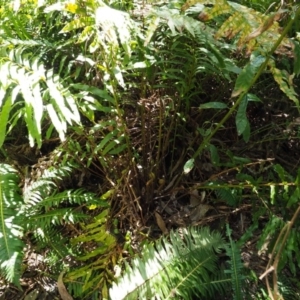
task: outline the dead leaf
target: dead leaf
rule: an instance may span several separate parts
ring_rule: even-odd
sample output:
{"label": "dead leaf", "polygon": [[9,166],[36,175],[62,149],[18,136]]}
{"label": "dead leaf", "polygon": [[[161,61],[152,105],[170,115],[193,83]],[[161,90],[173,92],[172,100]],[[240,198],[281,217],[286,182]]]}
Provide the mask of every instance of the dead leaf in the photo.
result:
{"label": "dead leaf", "polygon": [[198,190],[196,189],[191,192],[190,201],[190,205],[191,207],[195,207],[202,203],[204,199],[206,194],[204,190],[203,192],[202,190],[201,195],[200,197]]}
{"label": "dead leaf", "polygon": [[66,271],[62,271],[59,276],[58,278],[57,285],[59,293],[62,299],[63,300],[73,300],[73,298],[68,292],[63,282],[63,276],[65,272]]}
{"label": "dead leaf", "polygon": [[281,16],[281,12],[278,12],[268,18],[260,27],[255,30],[250,34],[246,37],[245,42],[247,42],[254,38],[255,38],[263,33],[269,29],[274,23],[275,22],[279,20]]}
{"label": "dead leaf", "polygon": [[210,18],[208,14],[204,12],[202,12],[198,15],[198,19],[203,22],[205,22],[209,20]]}
{"label": "dead leaf", "polygon": [[209,210],[213,208],[211,205],[203,204],[201,204],[197,206],[191,211],[190,218],[192,222],[197,222],[201,220],[206,214]]}
{"label": "dead leaf", "polygon": [[159,213],[155,211],[155,215],[157,224],[160,229],[163,233],[164,234],[168,234],[168,229],[167,229],[164,221]]}
{"label": "dead leaf", "polygon": [[198,206],[196,205],[200,204],[200,199],[199,194],[197,189],[196,189],[192,191],[190,197],[190,205],[193,207]]}

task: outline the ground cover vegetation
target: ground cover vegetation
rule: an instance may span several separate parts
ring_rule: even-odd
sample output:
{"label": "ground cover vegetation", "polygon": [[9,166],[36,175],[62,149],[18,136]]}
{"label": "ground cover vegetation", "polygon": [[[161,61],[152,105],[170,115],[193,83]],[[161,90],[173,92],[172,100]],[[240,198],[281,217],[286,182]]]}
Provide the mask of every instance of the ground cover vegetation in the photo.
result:
{"label": "ground cover vegetation", "polygon": [[299,132],[300,6],[294,1],[278,1],[174,0],[170,1],[32,0],[0,2],[0,299],[222,299],[300,299],[300,211]]}

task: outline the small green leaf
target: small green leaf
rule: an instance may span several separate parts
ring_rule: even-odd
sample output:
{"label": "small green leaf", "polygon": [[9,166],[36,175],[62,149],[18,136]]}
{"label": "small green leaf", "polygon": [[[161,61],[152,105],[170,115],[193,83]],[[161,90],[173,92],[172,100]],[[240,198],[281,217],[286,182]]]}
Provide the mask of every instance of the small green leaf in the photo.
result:
{"label": "small green leaf", "polygon": [[125,88],[125,84],[121,70],[117,65],[114,69],[113,67],[113,70],[112,70],[116,79],[121,87]]}
{"label": "small green leaf", "polygon": [[273,167],[274,169],[277,173],[280,178],[280,179],[282,182],[286,182],[287,181],[286,174],[286,173],[284,169],[281,165],[277,164],[276,163]]}
{"label": "small green leaf", "polygon": [[250,137],[251,130],[250,125],[248,120],[247,119],[247,123],[245,128],[242,134],[243,136],[244,141],[247,143],[249,141]]}
{"label": "small green leaf", "polygon": [[107,100],[111,102],[113,102],[113,97],[110,96],[107,91],[100,89],[96,87],[91,86],[83,84],[76,83],[78,84],[71,84],[70,86],[73,88],[84,91],[88,92],[94,95],[98,96]]}
{"label": "small green leaf", "polygon": [[258,98],[255,94],[247,93],[246,97],[247,95],[247,99],[250,103],[250,101],[255,102],[263,102],[259,99],[261,98]]}
{"label": "small green leaf", "polygon": [[245,164],[249,163],[252,161],[248,158],[240,157],[236,156],[232,156],[234,157],[232,158],[234,163]]}
{"label": "small green leaf", "polygon": [[[112,196],[115,191],[116,190],[110,189],[112,190],[109,190],[105,193],[102,195],[101,195],[100,199],[102,200],[106,200]],[[102,216],[103,219],[105,216]]]}
{"label": "small green leaf", "polygon": [[122,144],[119,146],[115,148],[108,153],[111,155],[115,155],[120,153],[127,148],[127,144],[125,143],[123,144]]}
{"label": "small green leaf", "polygon": [[245,130],[247,126],[248,122],[248,120],[246,114],[247,105],[248,103],[246,95],[241,102],[239,106],[238,111],[236,117],[236,125],[238,133],[238,135],[241,135]]}
{"label": "small green leaf", "polygon": [[185,163],[184,168],[184,174],[187,174],[193,169],[194,165],[194,160],[193,158],[189,160]]}
{"label": "small green leaf", "polygon": [[96,146],[95,153],[97,153],[98,151],[102,151],[102,150],[105,146],[113,137],[117,135],[118,131],[117,129],[116,129],[112,131],[107,134],[102,140],[97,147]]}
{"label": "small green leaf", "polygon": [[200,108],[205,109],[224,109],[229,107],[224,103],[220,102],[207,102],[209,103],[202,104],[201,103]]}
{"label": "small green leaf", "polygon": [[45,106],[47,110],[51,120],[56,130],[58,131],[60,139],[63,141],[65,140],[66,125],[65,121],[59,119],[59,118],[52,104],[49,104]]}
{"label": "small green leaf", "polygon": [[214,165],[215,165],[219,164],[220,160],[220,158],[218,154],[218,150],[217,149],[214,145],[210,144],[209,147],[211,156],[211,160]]}
{"label": "small green leaf", "polygon": [[[288,202],[287,204],[287,208],[289,208],[293,205],[298,205],[300,196],[300,189],[297,187],[293,193],[290,197]],[[296,183],[300,183],[298,182],[300,181],[296,182]]]}

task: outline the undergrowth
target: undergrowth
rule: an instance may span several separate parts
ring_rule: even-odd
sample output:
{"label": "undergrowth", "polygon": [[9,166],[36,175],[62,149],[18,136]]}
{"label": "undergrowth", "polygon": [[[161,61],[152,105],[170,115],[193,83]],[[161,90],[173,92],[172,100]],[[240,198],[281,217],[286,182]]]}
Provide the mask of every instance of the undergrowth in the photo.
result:
{"label": "undergrowth", "polygon": [[0,55],[0,144],[1,148],[0,181],[0,210],[1,230],[0,267],[3,278],[19,287],[24,258],[29,249],[47,256],[48,270],[54,272],[54,277],[66,271],[63,280],[69,294],[78,299],[121,299],[133,299],[150,297],[188,299],[192,297],[214,298],[218,295],[243,300],[247,294],[258,299],[281,299],[299,295],[300,284],[280,277],[283,273],[286,278],[299,276],[299,167],[298,163],[299,119],[298,83],[299,65],[298,19],[300,8],[294,3],[278,6],[268,2],[254,1],[196,0],[149,4],[132,1],[76,1],[72,2],[26,1],[19,6],[17,1],[10,1],[1,8]]}

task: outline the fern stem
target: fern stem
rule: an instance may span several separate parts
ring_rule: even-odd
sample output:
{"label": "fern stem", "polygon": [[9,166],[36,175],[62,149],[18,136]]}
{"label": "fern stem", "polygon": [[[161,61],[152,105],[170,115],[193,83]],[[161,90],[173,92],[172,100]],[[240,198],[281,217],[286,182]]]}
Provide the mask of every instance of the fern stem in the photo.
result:
{"label": "fern stem", "polygon": [[296,19],[299,17],[300,11],[300,6],[299,6],[296,11],[293,19],[292,17],[289,22],[283,31],[281,35],[273,46],[269,53],[266,55],[266,59],[265,60],[260,67],[257,73],[254,77],[249,85],[246,89],[246,90],[241,93],[238,99],[228,112],[223,118],[217,125],[210,135],[207,136],[202,142],[194,154],[192,158],[196,159],[195,158],[202,154],[203,150],[206,148],[209,143],[211,139],[221,127],[224,124],[237,108],[245,96],[261,75],[268,63],[270,58],[280,44],[291,28]]}

